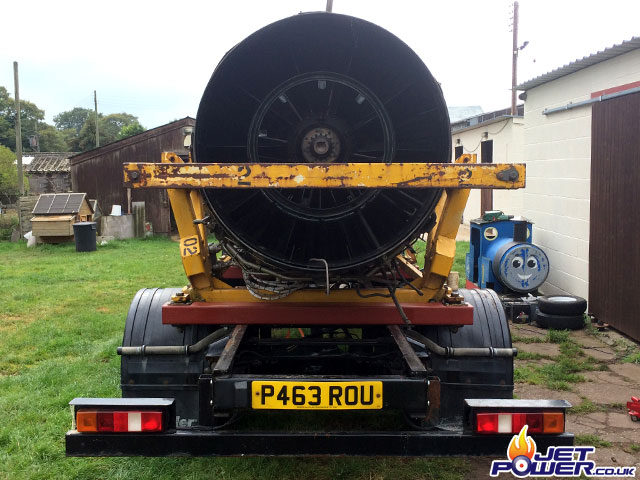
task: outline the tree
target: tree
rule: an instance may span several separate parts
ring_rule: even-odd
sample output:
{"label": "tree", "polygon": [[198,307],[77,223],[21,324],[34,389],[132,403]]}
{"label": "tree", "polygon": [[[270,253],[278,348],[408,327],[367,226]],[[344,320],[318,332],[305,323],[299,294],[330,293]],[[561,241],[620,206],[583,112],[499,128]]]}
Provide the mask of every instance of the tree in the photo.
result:
{"label": "tree", "polygon": [[66,152],[69,148],[66,141],[65,135],[53,126],[45,123],[41,123],[38,128],[38,136],[40,147],[40,151],[47,152]]}
{"label": "tree", "polygon": [[[96,137],[95,118],[91,115],[85,122],[78,136],[77,143],[78,147],[78,151],[82,152],[90,150],[96,147]],[[101,144],[106,144],[105,143],[101,134]]]}
{"label": "tree", "polygon": [[[44,122],[44,111],[40,109],[33,103],[26,100],[21,100],[21,119],[23,152],[28,153],[37,149],[30,147],[29,138],[37,133],[40,147],[40,151],[84,151],[95,148],[95,116],[93,110],[80,107],[76,107],[71,110],[59,113],[54,118],[55,128]],[[107,115],[98,114],[101,146],[123,138],[140,133],[145,130],[140,124],[136,116],[124,112]],[[5,87],[0,86],[0,145],[4,145],[15,152],[15,125],[16,117],[14,100]]]}
{"label": "tree", "polygon": [[68,151],[73,152],[80,152],[79,141],[79,136],[78,132],[74,129],[66,129],[60,132],[64,139]]}
{"label": "tree", "polygon": [[[17,167],[15,163],[16,157],[14,153],[7,147],[0,145],[0,201],[4,203],[12,203],[12,199],[20,193],[18,189],[18,182]],[[29,184],[25,175],[24,182],[25,186]]]}
{"label": "tree", "polygon": [[12,145],[15,146],[15,131],[7,117],[0,116],[0,145],[3,145],[9,147]]}
{"label": "tree", "polygon": [[[123,127],[133,124],[139,124],[137,117],[126,113],[119,113],[105,116],[99,115],[99,119],[100,145],[102,146],[120,139],[119,134]],[[84,124],[80,132],[78,139],[78,143],[79,151],[86,151],[95,148],[95,116],[91,114]]]}
{"label": "tree", "polygon": [[[5,87],[0,86],[0,144],[6,146],[15,152],[15,124],[16,120],[15,105],[15,101],[9,94]],[[29,146],[29,137],[35,135],[36,129],[44,119],[44,111],[40,109],[33,103],[26,100],[21,100],[21,133],[23,150],[28,151],[32,150]]]}
{"label": "tree", "polygon": [[60,113],[53,118],[55,126],[58,130],[62,131],[70,129],[74,129],[78,135],[79,134],[84,124],[91,114],[93,116],[93,110],[79,107],[76,107],[71,110]]}
{"label": "tree", "polygon": [[122,139],[142,133],[147,130],[140,123],[136,122],[128,125],[123,126],[120,131],[118,135],[118,139]]}
{"label": "tree", "polygon": [[15,150],[15,130],[14,105],[13,100],[5,87],[0,86],[0,145],[3,145]]}

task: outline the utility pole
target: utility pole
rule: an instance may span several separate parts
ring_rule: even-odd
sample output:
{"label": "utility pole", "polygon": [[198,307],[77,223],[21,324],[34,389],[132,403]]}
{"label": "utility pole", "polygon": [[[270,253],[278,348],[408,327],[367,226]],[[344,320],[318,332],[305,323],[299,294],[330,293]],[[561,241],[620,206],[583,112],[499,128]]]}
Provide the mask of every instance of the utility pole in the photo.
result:
{"label": "utility pole", "polygon": [[36,151],[39,152],[40,152],[40,148],[38,130],[38,121],[36,117],[35,119],[35,133],[36,147]]}
{"label": "utility pole", "polygon": [[511,107],[511,115],[516,116],[517,112],[516,97],[517,93],[516,89],[517,83],[517,62],[519,49],[518,46],[518,14],[519,6],[518,1],[515,1],[513,5],[513,22],[512,27],[513,36],[512,59],[512,84]]}
{"label": "utility pole", "polygon": [[21,195],[24,195],[24,187],[22,161],[22,146],[21,123],[21,108],[19,94],[19,85],[18,62],[14,61],[13,63],[14,71],[15,106],[16,114],[15,133],[16,131],[16,148],[17,164],[18,186]]}
{"label": "utility pole", "polygon": [[334,0],[327,0],[326,7],[326,12],[331,13],[332,13],[333,1]]}
{"label": "utility pole", "polygon": [[96,142],[96,148],[100,146],[99,135],[99,128],[97,102],[97,94],[95,89],[94,91],[94,98],[95,118],[95,122]]}

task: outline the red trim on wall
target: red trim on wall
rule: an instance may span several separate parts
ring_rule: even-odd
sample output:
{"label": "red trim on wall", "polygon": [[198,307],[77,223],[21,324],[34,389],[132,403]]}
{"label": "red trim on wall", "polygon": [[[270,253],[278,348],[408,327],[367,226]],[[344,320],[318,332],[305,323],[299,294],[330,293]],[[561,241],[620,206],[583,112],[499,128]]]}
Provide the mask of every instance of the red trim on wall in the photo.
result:
{"label": "red trim on wall", "polygon": [[609,88],[591,93],[591,98],[595,98],[602,95],[606,95],[623,91],[638,87],[640,87],[640,80],[635,82],[629,83],[627,84]]}
{"label": "red trim on wall", "polygon": [[[399,325],[405,324],[393,303],[352,304],[337,303],[325,304],[291,303],[213,303],[197,302],[192,304],[183,305],[175,304],[166,304],[162,306],[162,323],[176,325],[207,324],[228,325],[237,324],[278,325]],[[473,325],[473,307],[469,305],[449,306],[438,303],[412,304],[408,303],[401,306],[412,324],[421,325]]]}

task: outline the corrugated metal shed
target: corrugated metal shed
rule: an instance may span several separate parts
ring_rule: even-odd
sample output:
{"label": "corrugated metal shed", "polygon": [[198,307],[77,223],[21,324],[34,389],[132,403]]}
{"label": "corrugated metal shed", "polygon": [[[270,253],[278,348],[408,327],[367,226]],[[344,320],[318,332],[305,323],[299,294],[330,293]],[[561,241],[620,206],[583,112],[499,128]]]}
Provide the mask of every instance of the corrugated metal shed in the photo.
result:
{"label": "corrugated metal shed", "polygon": [[40,173],[63,173],[70,172],[70,164],[69,157],[77,154],[73,152],[64,152],[60,153],[54,152],[32,153],[31,155],[33,158],[29,165],[25,166],[25,171],[27,174]]}
{"label": "corrugated metal shed", "polygon": [[542,75],[522,83],[515,88],[518,90],[528,90],[554,80],[573,73],[596,64],[624,54],[640,48],[640,37],[633,37],[631,39],[591,55],[582,58]]}

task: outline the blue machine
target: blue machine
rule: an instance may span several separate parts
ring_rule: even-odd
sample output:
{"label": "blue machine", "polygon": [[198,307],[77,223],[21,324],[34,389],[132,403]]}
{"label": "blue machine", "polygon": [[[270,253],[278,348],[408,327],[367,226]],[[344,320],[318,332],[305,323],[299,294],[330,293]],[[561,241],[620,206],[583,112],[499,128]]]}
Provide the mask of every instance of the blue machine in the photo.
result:
{"label": "blue machine", "polygon": [[466,271],[467,279],[481,288],[490,288],[499,293],[534,293],[545,281],[549,272],[549,259],[542,249],[532,243],[532,222],[520,217],[508,216],[499,211],[486,212],[481,218],[470,221],[470,250],[466,257]]}

